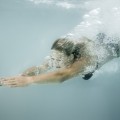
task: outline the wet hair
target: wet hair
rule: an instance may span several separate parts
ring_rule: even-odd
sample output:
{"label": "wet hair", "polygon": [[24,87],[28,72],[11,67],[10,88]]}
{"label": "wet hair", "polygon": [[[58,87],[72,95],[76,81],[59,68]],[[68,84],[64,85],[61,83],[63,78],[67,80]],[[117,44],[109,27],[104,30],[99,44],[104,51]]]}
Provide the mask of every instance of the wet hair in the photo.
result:
{"label": "wet hair", "polygon": [[75,45],[73,50],[72,53],[74,56],[74,58],[75,60],[80,58],[81,56],[81,44],[80,43]]}
{"label": "wet hair", "polygon": [[73,44],[75,43],[71,40],[69,40],[64,38],[62,39],[57,39],[53,44],[51,48],[52,49],[57,50],[61,52],[62,52],[68,56],[70,56],[72,53],[74,57],[74,61],[75,60],[81,57],[81,52],[80,54],[81,50],[81,44],[80,43],[76,44]]}

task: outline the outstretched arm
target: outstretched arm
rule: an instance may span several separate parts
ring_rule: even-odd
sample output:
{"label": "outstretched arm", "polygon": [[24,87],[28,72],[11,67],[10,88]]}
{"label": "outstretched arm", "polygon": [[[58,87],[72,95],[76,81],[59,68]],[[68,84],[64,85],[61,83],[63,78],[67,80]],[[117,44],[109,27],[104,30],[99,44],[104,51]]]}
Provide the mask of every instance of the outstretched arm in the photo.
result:
{"label": "outstretched arm", "polygon": [[77,61],[70,66],[66,68],[58,70],[58,71],[51,72],[49,73],[36,76],[33,76],[32,78],[35,83],[42,83],[57,82],[62,82],[77,75],[78,74],[83,73],[85,68],[88,63],[89,65],[88,60],[87,58],[82,58],[78,61]]}
{"label": "outstretched arm", "polygon": [[1,81],[1,84],[4,85],[12,87],[17,87],[24,86],[28,85],[32,83],[45,83],[58,82],[62,82],[77,75],[79,73],[81,73],[81,75],[84,71],[85,67],[89,65],[90,64],[89,59],[91,58],[84,57],[86,58],[82,58],[78,61],[74,62],[71,66],[67,68],[61,69],[60,70],[48,73],[35,76],[20,76],[9,78],[7,78]]}

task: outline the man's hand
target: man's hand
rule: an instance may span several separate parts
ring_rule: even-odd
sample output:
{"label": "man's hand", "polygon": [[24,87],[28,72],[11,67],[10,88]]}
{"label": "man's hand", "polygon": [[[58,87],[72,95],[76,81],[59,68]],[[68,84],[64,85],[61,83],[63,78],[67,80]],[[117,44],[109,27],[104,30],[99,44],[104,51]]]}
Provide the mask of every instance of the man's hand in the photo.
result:
{"label": "man's hand", "polygon": [[32,78],[33,77],[21,76],[17,76],[15,77],[1,78],[0,79],[0,85],[2,86],[15,87],[23,87],[28,85],[32,83],[33,83]]}

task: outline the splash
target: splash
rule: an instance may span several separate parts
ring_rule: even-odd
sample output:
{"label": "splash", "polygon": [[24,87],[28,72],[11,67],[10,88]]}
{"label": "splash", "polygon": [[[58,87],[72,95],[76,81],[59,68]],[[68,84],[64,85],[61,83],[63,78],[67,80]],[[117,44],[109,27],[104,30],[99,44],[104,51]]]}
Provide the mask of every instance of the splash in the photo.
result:
{"label": "splash", "polygon": [[[85,9],[86,7],[87,12],[82,18],[82,20],[71,32],[67,34],[67,37],[76,40],[74,39],[79,39],[79,38],[84,36],[92,40],[97,42],[99,39],[103,40],[105,40],[101,42],[108,43],[120,43],[120,5],[120,1],[118,0],[105,0],[107,1],[101,0],[95,0],[91,1],[88,1],[84,3]],[[114,66],[115,66],[114,72],[120,70],[119,65],[120,67],[120,59],[117,60],[111,63],[111,66]],[[107,68],[107,70],[105,67],[105,71],[109,72],[113,72],[113,67],[112,68],[112,69]],[[99,55],[99,50],[98,53]]]}
{"label": "splash", "polygon": [[107,42],[110,42],[111,40],[118,43],[119,39],[116,39],[120,37],[120,21],[120,9],[119,4],[120,6],[120,1],[116,0],[109,0],[105,1],[101,0],[96,0],[92,1],[88,1],[84,3],[84,5],[87,11],[87,14],[84,15],[82,19],[83,19],[82,22],[75,27],[74,30],[67,34],[67,36],[72,37],[77,39],[78,38],[85,36],[93,40],[95,40],[97,34],[99,33],[103,33],[112,39],[107,39],[106,43]]}

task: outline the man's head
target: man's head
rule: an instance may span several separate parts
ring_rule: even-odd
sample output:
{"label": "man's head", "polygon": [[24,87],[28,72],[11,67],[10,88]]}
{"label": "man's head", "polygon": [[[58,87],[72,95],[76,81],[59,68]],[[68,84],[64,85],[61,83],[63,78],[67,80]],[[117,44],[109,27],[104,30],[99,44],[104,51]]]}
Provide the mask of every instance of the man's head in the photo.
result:
{"label": "man's head", "polygon": [[52,49],[52,52],[50,58],[51,58],[51,62],[52,66],[55,66],[59,68],[62,67],[68,66],[73,63],[76,59],[79,59],[81,55],[80,52],[80,44],[76,44],[71,40],[65,39],[65,38],[63,39],[59,39],[54,42],[51,49]]}

